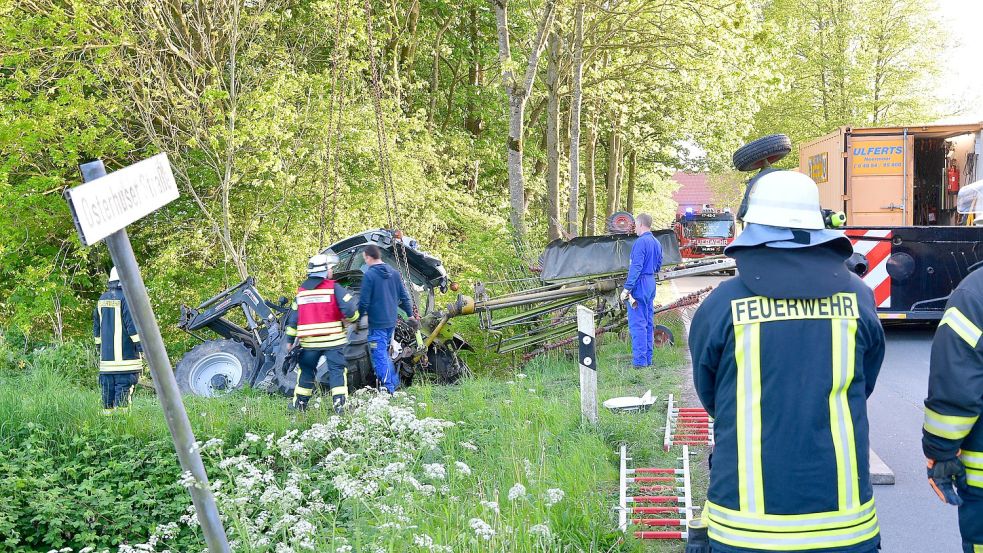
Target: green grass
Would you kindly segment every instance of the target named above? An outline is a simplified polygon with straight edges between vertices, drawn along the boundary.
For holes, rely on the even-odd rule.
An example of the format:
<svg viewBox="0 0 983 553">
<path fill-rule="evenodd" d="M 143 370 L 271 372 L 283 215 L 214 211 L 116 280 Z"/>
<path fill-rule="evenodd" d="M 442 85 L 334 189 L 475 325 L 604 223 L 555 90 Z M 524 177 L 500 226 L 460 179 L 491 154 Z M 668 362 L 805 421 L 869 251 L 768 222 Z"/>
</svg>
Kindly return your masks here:
<svg viewBox="0 0 983 553">
<path fill-rule="evenodd" d="M 441 462 L 451 468 L 456 460 L 466 462 L 474 472 L 469 478 L 450 478 L 448 494 L 405 503 L 411 531 L 395 532 L 383 543 L 388 550 L 402 550 L 415 533 L 426 533 L 439 543 L 454 544 L 454 550 L 541 551 L 543 542 L 528 535 L 528 527 L 545 523 L 557 539 L 548 549 L 603 551 L 680 551 L 680 543 L 644 544 L 616 532 L 616 506 L 618 489 L 618 444 L 626 443 L 636 466 L 671 466 L 678 452 L 663 453 L 664 400 L 669 392 L 678 394 L 683 356 L 679 347 L 657 351 L 655 368 L 640 370 L 632 369 L 627 345 L 614 334 L 601 338 L 598 380 L 600 400 L 623 395 L 640 395 L 650 388 L 660 401 L 647 413 L 618 414 L 602 409 L 597 427 L 582 424 L 579 409 L 579 370 L 575 359 L 559 351 L 537 358 L 512 375 L 473 378 L 455 386 L 420 385 L 409 389 L 419 417 L 434 417 L 456 422 L 435 451 L 420 451 L 417 463 Z M 23 375 L 0 377 L 0 451 L 17 446 L 27 428 L 47 429 L 52 448 L 79 448 L 75 435 L 82 431 L 119 437 L 138 443 L 161 443 L 169 437 L 155 397 L 147 389 L 137 393 L 131 415 L 106 417 L 101 414 L 98 391 L 67 385 L 64 375 L 48 370 L 35 370 Z M 186 409 L 199 442 L 218 437 L 230 444 L 239 443 L 246 432 L 281 435 L 291 429 L 303 429 L 329 418 L 324 411 L 298 417 L 286 410 L 287 399 L 248 391 L 217 399 L 186 398 Z M 388 519 L 365 504 L 344 534 L 353 539 L 374 535 L 370 525 Z M 490 542 L 476 541 L 467 522 L 474 517 L 489 521 L 499 533 Z M 565 498 L 553 508 L 543 504 L 542 496 L 550 487 L 564 490 Z M 527 488 L 528 500 L 507 501 L 506 494 L 518 482 Z M 681 337 L 683 328 L 680 319 L 669 317 L 662 321 Z M 502 511 L 496 514 L 480 504 L 481 500 L 498 502 Z M 463 448 L 462 441 L 477 445 L 476 453 Z M 132 536 L 136 543 L 146 536 Z"/>
</svg>

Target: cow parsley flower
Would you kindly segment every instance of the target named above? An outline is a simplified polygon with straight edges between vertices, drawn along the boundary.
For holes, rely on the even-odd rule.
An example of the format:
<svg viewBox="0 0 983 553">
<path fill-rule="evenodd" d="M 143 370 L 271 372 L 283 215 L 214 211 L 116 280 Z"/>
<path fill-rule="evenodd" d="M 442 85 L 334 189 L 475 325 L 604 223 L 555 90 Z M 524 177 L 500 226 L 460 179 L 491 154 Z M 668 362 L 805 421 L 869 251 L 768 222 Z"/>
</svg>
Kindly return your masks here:
<svg viewBox="0 0 983 553">
<path fill-rule="evenodd" d="M 470 442 L 460 442 L 460 446 L 465 449 L 473 452 L 477 452 L 478 451 L 478 447 L 472 443 Z"/>
<path fill-rule="evenodd" d="M 514 501 L 525 496 L 526 494 L 526 489 L 521 483 L 517 483 L 508 491 L 508 498 L 510 501 Z"/>
<path fill-rule="evenodd" d="M 439 463 L 435 463 L 431 464 L 423 464 L 423 471 L 426 476 L 433 479 L 442 480 L 446 477 L 446 469 L 444 465 Z"/>
<path fill-rule="evenodd" d="M 492 511 L 497 514 L 501 513 L 500 512 L 499 505 L 497 502 L 493 501 L 481 500 L 480 503 L 482 506 Z"/>
<path fill-rule="evenodd" d="M 552 536 L 551 532 L 549 528 L 546 524 L 538 524 L 529 528 L 529 533 L 534 536 L 540 537 L 549 540 Z"/>
<path fill-rule="evenodd" d="M 545 493 L 544 503 L 547 507 L 551 507 L 556 504 L 560 502 L 564 497 L 565 493 L 562 489 L 554 488 L 549 488 Z"/>
<path fill-rule="evenodd" d="M 487 523 L 481 519 L 477 518 L 472 518 L 469 522 L 470 527 L 473 529 L 477 537 L 489 541 L 493 538 L 496 533 L 494 529 Z"/>
<path fill-rule="evenodd" d="M 471 475 L 472 473 L 471 468 L 465 463 L 460 461 L 456 461 L 455 464 L 457 471 L 464 475 Z"/>
</svg>

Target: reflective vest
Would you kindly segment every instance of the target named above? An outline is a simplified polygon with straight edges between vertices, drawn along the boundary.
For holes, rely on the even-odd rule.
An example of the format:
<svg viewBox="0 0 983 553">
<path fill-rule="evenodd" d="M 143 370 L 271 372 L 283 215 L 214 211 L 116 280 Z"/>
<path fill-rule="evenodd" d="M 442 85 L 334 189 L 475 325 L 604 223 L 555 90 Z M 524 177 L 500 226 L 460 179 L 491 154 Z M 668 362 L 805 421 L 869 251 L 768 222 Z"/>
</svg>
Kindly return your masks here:
<svg viewBox="0 0 983 553">
<path fill-rule="evenodd" d="M 357 321 L 357 312 L 351 317 L 346 317 L 343 308 L 350 309 L 354 305 L 352 295 L 341 286 L 336 286 L 335 281 L 324 279 L 311 288 L 299 287 L 293 307 L 295 314 L 288 320 L 287 335 L 299 337 L 301 348 L 316 349 L 344 346 L 347 342 L 347 335 L 342 320 Z M 337 298 L 336 292 L 348 297 Z"/>
<path fill-rule="evenodd" d="M 932 345 L 928 396 L 925 402 L 925 416 L 923 426 L 923 449 L 928 458 L 942 460 L 958 455 L 966 468 L 968 485 L 983 489 L 983 424 L 979 421 L 983 409 L 983 271 L 976 270 L 964 279 L 949 298 Z"/>
<path fill-rule="evenodd" d="M 703 513 L 710 538 L 721 551 L 865 551 L 873 548 L 880 533 L 869 479 L 867 401 L 883 357 L 884 339 L 870 290 L 858 279 L 851 279 L 849 289 L 825 298 L 779 299 L 754 295 L 738 278 L 721 284 L 699 308 L 690 330 L 696 389 L 705 407 L 714 417 L 715 445 L 708 500 Z"/>
<path fill-rule="evenodd" d="M 95 341 L 100 350 L 100 361 L 99 368 L 101 373 L 116 373 L 137 372 L 142 370 L 142 361 L 136 346 L 141 341 L 131 316 L 121 286 L 112 286 L 99 299 L 93 317 L 93 333 Z"/>
</svg>

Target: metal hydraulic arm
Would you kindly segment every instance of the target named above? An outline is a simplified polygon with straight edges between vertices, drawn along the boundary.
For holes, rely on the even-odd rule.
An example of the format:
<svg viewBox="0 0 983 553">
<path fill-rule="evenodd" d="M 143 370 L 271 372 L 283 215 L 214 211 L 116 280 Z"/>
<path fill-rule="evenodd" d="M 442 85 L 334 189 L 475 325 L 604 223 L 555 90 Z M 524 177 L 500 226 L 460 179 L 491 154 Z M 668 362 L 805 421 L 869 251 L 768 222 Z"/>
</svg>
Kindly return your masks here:
<svg viewBox="0 0 983 553">
<path fill-rule="evenodd" d="M 178 327 L 190 333 L 206 327 L 226 338 L 236 339 L 258 348 L 268 326 L 275 326 L 278 316 L 286 313 L 285 298 L 281 298 L 280 306 L 264 300 L 255 287 L 255 279 L 250 275 L 241 283 L 217 294 L 194 308 L 182 305 Z M 225 318 L 226 314 L 237 308 L 242 309 L 246 322 L 245 328 Z"/>
</svg>

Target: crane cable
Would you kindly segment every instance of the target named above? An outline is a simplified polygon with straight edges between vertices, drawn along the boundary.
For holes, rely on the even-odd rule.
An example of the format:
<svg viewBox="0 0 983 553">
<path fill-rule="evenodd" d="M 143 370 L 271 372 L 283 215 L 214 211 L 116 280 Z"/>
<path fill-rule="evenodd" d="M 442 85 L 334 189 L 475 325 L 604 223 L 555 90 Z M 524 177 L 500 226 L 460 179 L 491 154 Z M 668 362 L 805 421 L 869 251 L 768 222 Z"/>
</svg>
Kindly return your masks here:
<svg viewBox="0 0 983 553">
<path fill-rule="evenodd" d="M 388 224 L 399 246 L 394 245 L 394 251 L 398 267 L 403 273 L 408 282 L 412 285 L 405 243 L 402 242 L 401 217 L 397 203 L 388 150 L 389 142 L 384 124 L 381 99 L 382 95 L 378 67 L 375 50 L 372 20 L 372 9 L 371 0 L 365 0 L 364 5 L 366 20 L 366 34 L 370 65 L 370 73 L 372 88 L 372 97 L 375 114 L 380 174 L 384 192 Z M 419 317 L 417 302 L 414 294 L 409 293 L 414 317 Z"/>
<path fill-rule="evenodd" d="M 324 250 L 325 222 L 329 192 L 329 183 L 332 207 L 329 226 L 328 239 L 333 241 L 335 237 L 335 228 L 338 205 L 337 201 L 339 184 L 340 160 L 337 150 L 340 141 L 337 137 L 342 121 L 346 97 L 344 91 L 347 81 L 349 63 L 348 44 L 348 28 L 351 9 L 349 0 L 335 0 L 335 13 L 340 15 L 337 20 L 334 37 L 334 45 L 330 75 L 330 94 L 328 110 L 327 143 L 319 229 L 319 252 Z"/>
</svg>

